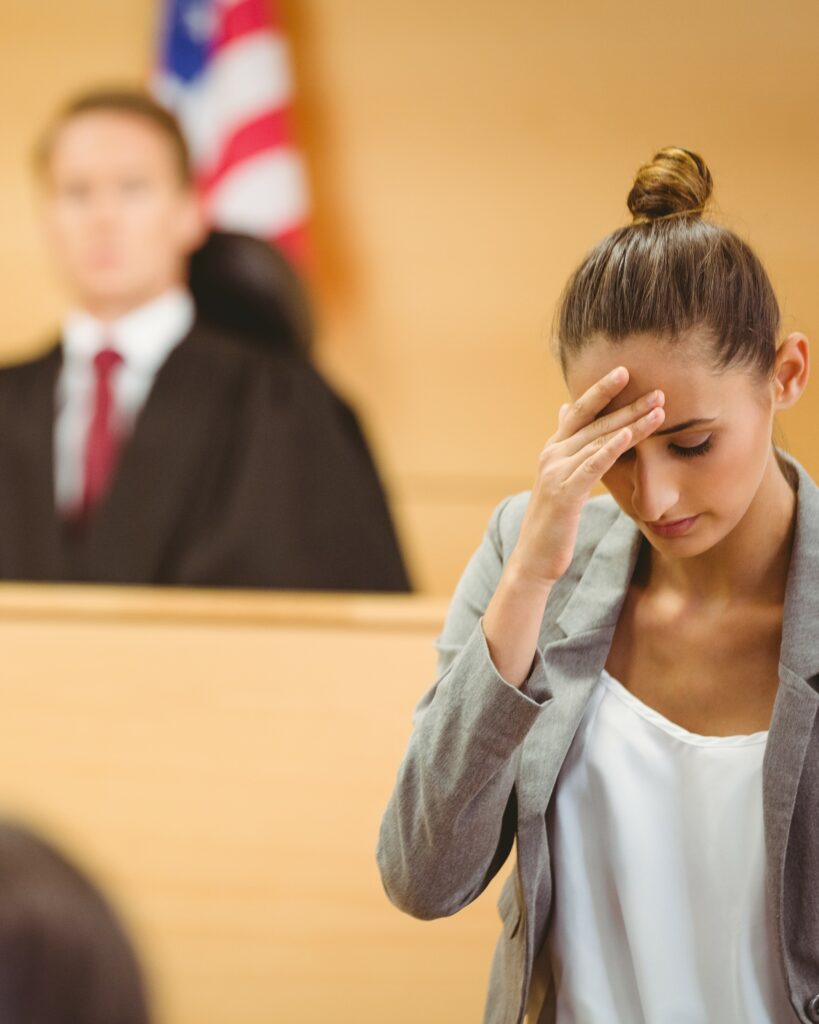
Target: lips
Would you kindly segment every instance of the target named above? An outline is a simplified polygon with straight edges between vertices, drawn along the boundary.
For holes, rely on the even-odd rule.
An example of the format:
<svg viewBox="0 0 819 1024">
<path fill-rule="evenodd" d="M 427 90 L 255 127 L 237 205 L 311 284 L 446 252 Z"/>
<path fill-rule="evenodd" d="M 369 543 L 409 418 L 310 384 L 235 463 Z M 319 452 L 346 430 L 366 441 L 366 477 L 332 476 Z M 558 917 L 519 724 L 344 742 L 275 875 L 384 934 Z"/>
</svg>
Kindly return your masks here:
<svg viewBox="0 0 819 1024">
<path fill-rule="evenodd" d="M 648 523 L 646 524 L 651 531 L 662 537 L 676 537 L 681 536 L 688 532 L 693 526 L 699 517 L 699 514 L 691 517 L 665 523 Z"/>
</svg>

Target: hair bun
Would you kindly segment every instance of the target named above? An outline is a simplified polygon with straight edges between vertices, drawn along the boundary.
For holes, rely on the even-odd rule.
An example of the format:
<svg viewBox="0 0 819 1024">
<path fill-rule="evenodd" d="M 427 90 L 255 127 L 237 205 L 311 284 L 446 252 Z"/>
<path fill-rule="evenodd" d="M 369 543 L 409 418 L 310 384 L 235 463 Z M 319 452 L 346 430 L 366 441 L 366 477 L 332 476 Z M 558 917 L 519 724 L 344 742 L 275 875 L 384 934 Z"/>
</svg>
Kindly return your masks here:
<svg viewBox="0 0 819 1024">
<path fill-rule="evenodd" d="M 698 215 L 703 212 L 713 189 L 713 181 L 708 167 L 698 154 L 680 147 L 666 147 L 659 151 L 650 163 L 643 165 L 637 173 L 634 184 L 627 198 L 627 205 L 633 216 L 633 225 L 680 215 Z"/>
</svg>

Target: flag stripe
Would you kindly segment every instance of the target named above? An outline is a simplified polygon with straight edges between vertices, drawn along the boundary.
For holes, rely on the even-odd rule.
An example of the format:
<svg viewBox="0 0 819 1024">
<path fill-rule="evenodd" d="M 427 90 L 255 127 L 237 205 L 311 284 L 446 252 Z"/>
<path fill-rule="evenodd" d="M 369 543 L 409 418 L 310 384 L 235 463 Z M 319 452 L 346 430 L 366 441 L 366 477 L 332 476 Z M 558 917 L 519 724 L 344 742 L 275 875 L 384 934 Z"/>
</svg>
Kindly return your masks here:
<svg viewBox="0 0 819 1024">
<path fill-rule="evenodd" d="M 200 132 L 201 146 L 201 161 L 207 167 L 218 163 L 218 150 L 242 123 L 256 119 L 267 111 L 283 109 L 287 104 L 291 94 L 291 82 L 288 59 L 284 40 L 266 33 L 256 33 L 236 41 L 217 53 L 205 73 L 202 84 Z"/>
<path fill-rule="evenodd" d="M 200 186 L 207 191 L 215 187 L 220 181 L 233 167 L 258 154 L 287 145 L 289 138 L 286 109 L 281 108 L 262 114 L 253 120 L 244 122 L 220 148 L 218 162 L 199 178 Z"/>
<path fill-rule="evenodd" d="M 233 168 L 210 193 L 210 212 L 217 222 L 231 230 L 248 231 L 267 237 L 288 230 L 304 219 L 307 207 L 303 167 L 298 155 L 293 149 L 281 149 L 262 154 Z"/>
<path fill-rule="evenodd" d="M 259 31 L 271 31 L 271 26 L 265 10 L 261 5 L 251 0 L 240 0 L 237 3 L 221 6 L 219 22 L 215 38 L 214 49 L 216 50 L 246 35 Z"/>
</svg>

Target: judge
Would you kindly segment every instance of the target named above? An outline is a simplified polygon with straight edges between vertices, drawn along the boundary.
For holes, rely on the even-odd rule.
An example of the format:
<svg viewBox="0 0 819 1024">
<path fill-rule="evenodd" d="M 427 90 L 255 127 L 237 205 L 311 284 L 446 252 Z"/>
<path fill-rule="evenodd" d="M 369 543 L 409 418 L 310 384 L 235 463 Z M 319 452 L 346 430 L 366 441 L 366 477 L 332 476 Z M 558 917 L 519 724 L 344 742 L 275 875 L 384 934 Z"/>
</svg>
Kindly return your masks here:
<svg viewBox="0 0 819 1024">
<path fill-rule="evenodd" d="M 185 144 L 174 118 L 144 93 L 94 92 L 75 100 L 54 119 L 37 152 L 43 216 L 51 248 L 75 301 L 54 344 L 35 359 L 0 369 L 0 578 L 23 580 L 390 591 L 410 588 L 379 477 L 354 413 L 288 338 L 272 337 L 266 346 L 198 309 L 187 283 L 189 258 L 206 237 Z"/>
</svg>

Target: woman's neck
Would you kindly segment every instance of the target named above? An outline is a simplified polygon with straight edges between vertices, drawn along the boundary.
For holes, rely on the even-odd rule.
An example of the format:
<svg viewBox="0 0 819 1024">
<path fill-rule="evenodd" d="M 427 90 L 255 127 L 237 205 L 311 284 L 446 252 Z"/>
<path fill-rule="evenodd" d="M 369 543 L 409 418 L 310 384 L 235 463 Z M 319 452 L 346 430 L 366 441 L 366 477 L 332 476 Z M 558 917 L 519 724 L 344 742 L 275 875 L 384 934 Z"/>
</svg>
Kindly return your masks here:
<svg viewBox="0 0 819 1024">
<path fill-rule="evenodd" d="M 786 478 L 772 448 L 763 479 L 751 504 L 743 517 L 731 532 L 718 543 L 700 555 L 689 558 L 667 559 L 645 542 L 636 574 L 646 591 L 673 597 L 687 604 L 767 603 L 783 602 L 796 522 L 796 494 Z"/>
</svg>

